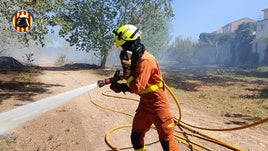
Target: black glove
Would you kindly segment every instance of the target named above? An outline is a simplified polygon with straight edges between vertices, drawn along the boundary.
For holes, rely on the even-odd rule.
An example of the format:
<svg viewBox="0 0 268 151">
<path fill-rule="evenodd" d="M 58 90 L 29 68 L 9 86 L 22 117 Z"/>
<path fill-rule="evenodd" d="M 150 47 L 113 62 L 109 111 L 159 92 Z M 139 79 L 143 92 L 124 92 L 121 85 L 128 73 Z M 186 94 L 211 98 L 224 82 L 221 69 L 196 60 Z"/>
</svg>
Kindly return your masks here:
<svg viewBox="0 0 268 151">
<path fill-rule="evenodd" d="M 126 92 L 131 92 L 131 90 L 127 85 L 126 83 L 119 84 L 121 85 L 121 90 L 124 94 Z"/>
<path fill-rule="evenodd" d="M 112 83 L 110 86 L 110 90 L 111 88 L 114 92 L 119 93 L 121 92 L 121 85 L 120 84 L 116 82 L 117 83 Z"/>
<path fill-rule="evenodd" d="M 121 63 L 123 70 L 123 78 L 126 79 L 130 76 L 131 72 L 131 60 L 128 56 L 126 51 L 121 51 L 120 56 Z"/>
<path fill-rule="evenodd" d="M 124 93 L 128 91 L 129 92 L 132 90 L 124 83 L 114 83 L 110 85 L 110 90 L 111 88 L 114 92 L 118 93 L 123 92 Z"/>
</svg>

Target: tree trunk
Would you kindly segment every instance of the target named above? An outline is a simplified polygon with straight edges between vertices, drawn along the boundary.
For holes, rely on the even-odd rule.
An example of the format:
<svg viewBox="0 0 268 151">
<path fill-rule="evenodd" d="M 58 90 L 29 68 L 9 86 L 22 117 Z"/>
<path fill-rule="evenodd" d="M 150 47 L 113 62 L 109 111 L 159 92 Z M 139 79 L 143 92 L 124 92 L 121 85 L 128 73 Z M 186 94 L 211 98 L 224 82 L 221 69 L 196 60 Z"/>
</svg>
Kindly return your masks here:
<svg viewBox="0 0 268 151">
<path fill-rule="evenodd" d="M 109 50 L 105 50 L 107 51 L 104 51 L 104 55 L 101 61 L 101 67 L 103 70 L 106 66 L 107 59 L 109 52 Z"/>
</svg>

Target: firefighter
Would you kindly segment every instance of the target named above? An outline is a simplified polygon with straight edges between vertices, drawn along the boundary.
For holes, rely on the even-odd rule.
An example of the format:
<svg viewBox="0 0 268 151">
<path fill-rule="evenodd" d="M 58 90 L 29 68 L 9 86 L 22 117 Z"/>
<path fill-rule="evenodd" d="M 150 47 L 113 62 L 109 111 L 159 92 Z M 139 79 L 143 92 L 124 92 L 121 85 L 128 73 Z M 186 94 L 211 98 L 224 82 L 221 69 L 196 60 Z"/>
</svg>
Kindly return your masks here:
<svg viewBox="0 0 268 151">
<path fill-rule="evenodd" d="M 116 30 L 113 31 L 115 35 L 115 42 L 117 46 L 121 48 L 120 57 L 121 62 L 123 69 L 123 78 L 128 82 L 124 83 L 115 83 L 110 85 L 110 87 L 115 93 L 125 92 L 130 91 L 128 92 L 134 93 L 140 96 L 140 101 L 135 115 L 133 119 L 131 135 L 131 140 L 133 147 L 135 151 L 145 151 L 146 149 L 144 141 L 145 134 L 150 128 L 154 124 L 158 134 L 161 145 L 164 151 L 178 151 L 179 149 L 178 145 L 174 138 L 174 117 L 170 109 L 170 104 L 166 94 L 162 77 L 160 69 L 158 64 L 156 60 L 150 53 L 146 51 L 145 46 L 141 42 L 141 31 L 135 26 L 130 24 L 126 24 L 121 26 Z"/>
</svg>

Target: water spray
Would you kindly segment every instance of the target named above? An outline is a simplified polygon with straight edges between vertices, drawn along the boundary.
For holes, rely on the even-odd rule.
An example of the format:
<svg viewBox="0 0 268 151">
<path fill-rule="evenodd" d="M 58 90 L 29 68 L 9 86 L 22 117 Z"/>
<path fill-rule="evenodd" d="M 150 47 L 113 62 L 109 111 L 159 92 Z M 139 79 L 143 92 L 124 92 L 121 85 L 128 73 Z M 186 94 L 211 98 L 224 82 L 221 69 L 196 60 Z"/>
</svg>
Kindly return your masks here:
<svg viewBox="0 0 268 151">
<path fill-rule="evenodd" d="M 32 103 L 13 109 L 6 112 L 0 113 L 0 135 L 7 133 L 7 132 L 23 123 L 35 118 L 40 115 L 48 111 L 56 108 L 66 103 L 72 99 L 89 91 L 99 86 L 97 83 L 85 86 L 56 95 L 36 101 L 36 102 Z"/>
<path fill-rule="evenodd" d="M 120 71 L 116 70 L 113 77 L 102 80 L 97 81 L 97 83 L 85 86 L 56 95 L 36 101 L 36 102 L 25 105 L 2 113 L 0 113 L 0 135 L 4 134 L 14 128 L 19 126 L 21 124 L 35 118 L 44 113 L 48 111 L 56 108 L 66 103 L 72 99 L 89 91 L 93 89 L 98 87 L 102 87 L 105 85 L 111 84 L 123 79 L 120 75 Z"/>
</svg>

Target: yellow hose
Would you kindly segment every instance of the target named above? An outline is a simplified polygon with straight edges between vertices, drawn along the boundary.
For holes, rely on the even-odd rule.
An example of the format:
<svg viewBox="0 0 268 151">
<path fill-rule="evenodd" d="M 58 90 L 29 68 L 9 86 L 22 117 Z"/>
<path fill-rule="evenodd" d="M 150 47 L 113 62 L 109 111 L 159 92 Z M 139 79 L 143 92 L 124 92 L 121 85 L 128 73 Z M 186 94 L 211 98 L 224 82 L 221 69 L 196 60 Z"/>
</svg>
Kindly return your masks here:
<svg viewBox="0 0 268 151">
<path fill-rule="evenodd" d="M 178 112 L 178 117 L 179 117 L 176 124 L 177 124 L 181 121 L 182 115 L 181 117 L 182 113 L 181 110 L 180 103 L 176 96 L 167 84 L 165 82 L 165 87 L 171 95 L 173 98 L 177 106 L 178 110 L 179 114 Z"/>
<path fill-rule="evenodd" d="M 205 134 L 192 129 L 193 128 L 202 129 L 200 130 L 217 131 L 230 131 L 239 130 L 259 125 L 264 123 L 268 121 L 268 118 L 263 119 L 258 121 L 251 124 L 245 125 L 244 126 L 231 128 L 221 129 L 205 128 L 196 126 L 183 122 L 182 120 L 180 103 L 176 96 L 166 83 L 165 87 L 169 92 L 173 98 L 177 106 L 178 110 L 178 118 L 175 120 L 177 125 L 180 129 L 184 128 L 191 132 L 192 133 L 187 133 L 183 131 L 174 131 L 177 133 L 183 133 L 184 137 L 175 134 L 174 136 L 176 140 L 188 146 L 190 149 L 198 151 L 199 150 L 195 146 L 205 149 L 209 151 L 212 151 L 212 149 L 193 141 L 185 137 L 190 136 L 205 140 L 219 145 L 230 149 L 236 151 L 242 151 L 242 149 L 212 137 Z M 127 124 L 125 125 L 121 125 L 113 128 L 108 131 L 105 136 L 105 141 L 108 146 L 113 150 L 116 151 L 120 151 L 120 149 L 114 146 L 109 139 L 112 133 L 117 130 L 122 128 L 131 127 L 131 124 Z M 112 108 L 106 107 L 95 102 L 91 99 L 90 93 L 88 93 L 89 98 L 90 96 L 90 101 L 97 107 L 106 110 L 108 110 L 122 114 L 133 117 L 133 115 L 120 111 L 116 110 Z M 105 92 L 101 94 L 104 96 L 135 101 L 140 101 L 136 99 L 117 96 L 109 95 L 107 93 L 108 91 Z M 73 78 L 71 78 L 75 81 L 81 85 L 83 85 L 77 81 Z"/>
<path fill-rule="evenodd" d="M 186 129 L 195 134 L 197 134 L 201 136 L 207 140 L 208 141 L 213 142 L 219 145 L 232 150 L 235 151 L 241 151 L 243 150 L 235 146 L 228 143 L 222 141 L 218 139 L 217 139 L 205 134 L 192 129 L 191 128 L 184 125 L 180 124 L 180 126 Z M 192 133 L 191 135 L 193 135 Z"/>
<path fill-rule="evenodd" d="M 211 128 L 208 128 L 200 127 L 189 124 L 182 121 L 180 122 L 191 127 L 203 130 L 212 131 L 230 131 L 239 130 L 255 126 L 259 125 L 268 121 L 268 118 L 266 118 L 261 120 L 260 120 L 256 122 L 246 125 L 238 127 L 229 128 L 219 129 L 213 128 L 215 129 Z"/>
<path fill-rule="evenodd" d="M 113 145 L 112 144 L 109 138 L 110 138 L 110 135 L 115 131 L 122 128 L 130 127 L 133 125 L 129 124 L 125 124 L 127 125 L 121 125 L 113 128 L 108 131 L 105 136 L 105 141 L 108 146 L 113 150 L 115 151 L 119 151 L 121 150 Z"/>
<path fill-rule="evenodd" d="M 173 92 L 168 85 L 165 84 L 165 87 L 168 91 L 172 97 L 176 104 L 178 109 L 178 118 L 176 118 L 175 122 L 178 127 L 186 129 L 191 132 L 191 134 L 183 132 L 181 132 L 175 131 L 178 133 L 183 133 L 186 135 L 192 136 L 201 139 L 212 142 L 219 145 L 232 150 L 236 151 L 240 151 L 243 150 L 233 145 L 227 143 L 220 140 L 194 130 L 191 128 L 195 128 L 203 130 L 216 131 L 230 131 L 244 129 L 250 127 L 251 127 L 264 123 L 268 121 L 268 118 L 259 121 L 251 124 L 239 127 L 223 129 L 217 129 L 205 128 L 196 126 L 186 123 L 181 120 L 182 118 L 180 103 L 176 96 Z M 203 145 L 190 140 L 185 139 L 186 136 L 183 137 L 175 134 L 174 136 L 176 140 L 188 146 L 190 145 L 193 150 L 199 150 L 195 146 L 202 148 L 209 151 L 213 150 Z M 120 151 L 120 149 L 119 148 L 114 146 L 109 139 L 112 133 L 117 130 L 122 128 L 131 127 L 131 124 L 127 124 L 125 125 L 120 125 L 111 129 L 106 133 L 105 137 L 105 141 L 106 143 L 112 150 L 116 151 Z M 91 99 L 90 99 L 93 104 L 99 108 L 106 110 L 110 110 L 110 111 L 119 113 L 127 115 L 133 117 L 133 115 L 104 106 L 98 104 Z M 137 99 L 127 98 L 125 97 L 115 96 L 107 94 L 109 91 L 104 92 L 106 93 L 102 93 L 103 96 L 110 97 L 114 97 L 116 98 L 130 100 L 134 101 L 138 101 Z"/>
</svg>

